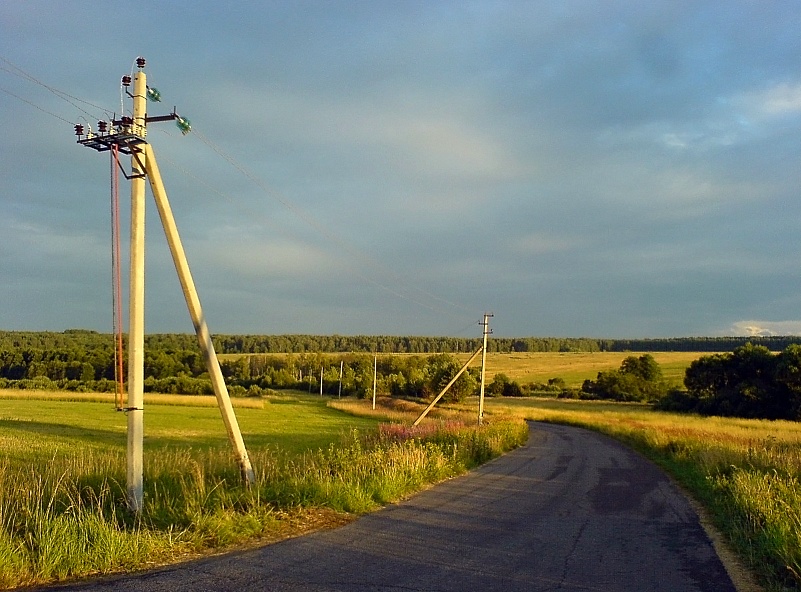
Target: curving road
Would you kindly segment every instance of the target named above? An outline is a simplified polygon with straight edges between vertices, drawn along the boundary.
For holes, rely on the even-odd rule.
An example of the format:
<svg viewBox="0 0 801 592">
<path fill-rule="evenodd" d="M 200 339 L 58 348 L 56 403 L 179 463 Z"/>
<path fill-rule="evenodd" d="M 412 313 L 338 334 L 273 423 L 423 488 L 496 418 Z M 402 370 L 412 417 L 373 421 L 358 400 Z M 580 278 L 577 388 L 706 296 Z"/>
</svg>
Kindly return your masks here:
<svg viewBox="0 0 801 592">
<path fill-rule="evenodd" d="M 124 589 L 131 591 L 361 591 L 569 591 L 573 590 L 675 592 L 736 590 L 689 503 L 659 469 L 632 451 L 606 437 L 579 428 L 533 423 L 528 444 L 466 475 L 440 485 L 341 528 L 316 533 L 261 548 L 190 562 L 135 576 L 117 577 L 96 583 L 57 588 L 96 592 Z"/>
</svg>

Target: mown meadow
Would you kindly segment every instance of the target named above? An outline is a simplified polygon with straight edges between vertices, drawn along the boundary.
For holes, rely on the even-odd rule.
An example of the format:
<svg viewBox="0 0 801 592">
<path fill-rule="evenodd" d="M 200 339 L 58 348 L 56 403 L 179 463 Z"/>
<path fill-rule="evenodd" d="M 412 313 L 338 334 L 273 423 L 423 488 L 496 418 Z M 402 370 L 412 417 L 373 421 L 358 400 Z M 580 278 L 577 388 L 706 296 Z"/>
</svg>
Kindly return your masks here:
<svg viewBox="0 0 801 592">
<path fill-rule="evenodd" d="M 479 429 L 458 413 L 444 413 L 410 431 L 408 410 L 389 409 L 372 417 L 355 417 L 327 405 L 329 399 L 297 393 L 260 399 L 242 399 L 235 402 L 236 412 L 256 475 L 256 484 L 249 489 L 242 486 L 218 411 L 208 397 L 149 396 L 145 402 L 145 476 L 144 511 L 138 516 L 128 512 L 125 501 L 125 414 L 114 412 L 112 398 L 102 395 L 0 392 L 0 587 L 7 588 L 145 568 L 185 559 L 205 552 L 268 542 L 320 527 L 338 525 L 433 483 L 459 474 L 524 442 L 528 432 L 522 420 L 496 420 Z M 387 418 L 404 419 L 404 426 Z"/>
<path fill-rule="evenodd" d="M 523 352 L 511 353 L 489 352 L 487 356 L 487 379 L 491 381 L 495 374 L 502 373 L 521 384 L 540 383 L 547 383 L 549 379 L 560 378 L 568 388 L 579 388 L 584 380 L 596 378 L 598 372 L 617 369 L 626 357 L 641 354 L 630 352 Z M 690 363 L 700 357 L 700 352 L 649 352 L 662 369 L 662 376 L 670 386 L 681 386 L 685 372 Z M 466 361 L 470 354 L 457 354 L 459 360 Z"/>
<path fill-rule="evenodd" d="M 720 418 L 657 412 L 642 404 L 544 399 L 494 399 L 487 402 L 488 412 L 540 421 L 568 424 L 594 429 L 618 439 L 649 457 L 669 472 L 706 510 L 712 522 L 739 556 L 769 590 L 796 590 L 801 588 L 801 440 L 801 424 L 797 422 Z"/>
</svg>

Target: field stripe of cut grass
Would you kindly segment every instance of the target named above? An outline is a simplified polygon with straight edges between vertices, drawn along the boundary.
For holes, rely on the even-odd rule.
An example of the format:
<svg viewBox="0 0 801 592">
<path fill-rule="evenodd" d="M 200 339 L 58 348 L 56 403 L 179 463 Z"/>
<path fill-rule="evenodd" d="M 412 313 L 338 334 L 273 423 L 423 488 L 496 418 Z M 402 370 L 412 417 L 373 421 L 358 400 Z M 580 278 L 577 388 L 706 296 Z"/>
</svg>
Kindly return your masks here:
<svg viewBox="0 0 801 592">
<path fill-rule="evenodd" d="M 74 402 L 86 402 L 105 403 L 113 408 L 115 404 L 115 396 L 111 393 L 92 393 L 61 391 L 50 391 L 7 389 L 0 389 L 0 400 L 28 400 Z M 217 402 L 215 396 L 199 395 L 186 395 L 151 393 L 144 393 L 144 405 L 156 405 L 198 407 L 217 407 Z M 259 409 L 270 403 L 267 398 L 231 398 L 233 407 Z"/>
<path fill-rule="evenodd" d="M 579 388 L 586 379 L 596 380 L 598 372 L 619 369 L 621 362 L 628 356 L 639 357 L 645 353 L 627 352 L 527 352 L 509 353 L 489 352 L 487 356 L 487 378 L 490 382 L 496 374 L 503 373 L 512 380 L 522 384 L 538 383 L 545 384 L 552 378 L 561 378 L 569 388 Z M 681 386 L 685 371 L 691 362 L 706 354 L 695 352 L 646 352 L 654 358 L 661 367 L 664 379 L 672 386 Z M 458 359 L 467 361 L 469 354 L 457 354 Z"/>
</svg>

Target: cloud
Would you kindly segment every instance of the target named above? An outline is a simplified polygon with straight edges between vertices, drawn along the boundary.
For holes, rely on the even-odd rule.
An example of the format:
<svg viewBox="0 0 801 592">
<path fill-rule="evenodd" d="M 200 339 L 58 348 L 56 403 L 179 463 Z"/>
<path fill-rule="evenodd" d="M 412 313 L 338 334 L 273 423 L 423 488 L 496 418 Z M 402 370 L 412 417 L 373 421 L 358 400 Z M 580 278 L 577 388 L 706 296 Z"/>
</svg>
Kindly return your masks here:
<svg viewBox="0 0 801 592">
<path fill-rule="evenodd" d="M 801 83 L 794 84 L 783 82 L 759 90 L 746 93 L 735 99 L 734 103 L 743 106 L 752 117 L 776 118 L 801 113 Z"/>
<path fill-rule="evenodd" d="M 365 151 L 362 156 L 374 160 L 383 155 L 382 164 L 390 170 L 400 168 L 403 175 L 415 177 L 448 176 L 452 178 L 487 178 L 498 180 L 517 177 L 531 169 L 530 165 L 522 163 L 503 141 L 477 123 L 485 117 L 483 111 L 469 99 L 441 89 L 425 92 L 393 87 L 378 89 L 363 96 L 351 96 L 348 89 L 328 88 L 325 93 L 298 87 L 261 87 L 229 85 L 219 90 L 227 97 L 228 112 L 240 115 L 228 125 L 232 128 L 246 122 L 254 129 L 268 129 L 270 136 L 277 137 L 285 144 L 335 150 L 339 154 Z M 243 113 L 248 114 L 244 121 L 240 118 Z"/>
<path fill-rule="evenodd" d="M 294 240 L 260 236 L 258 232 L 244 232 L 230 227 L 215 230 L 212 234 L 214 243 L 200 243 L 195 246 L 198 258 L 217 268 L 224 269 L 230 274 L 237 274 L 250 279 L 261 278 L 299 279 L 310 276 L 324 278 L 334 274 L 341 265 L 329 254 Z"/>
<path fill-rule="evenodd" d="M 756 337 L 759 336 L 776 336 L 801 335 L 801 320 L 790 320 L 786 321 L 737 321 L 730 327 L 731 335 L 736 336 Z"/>
</svg>

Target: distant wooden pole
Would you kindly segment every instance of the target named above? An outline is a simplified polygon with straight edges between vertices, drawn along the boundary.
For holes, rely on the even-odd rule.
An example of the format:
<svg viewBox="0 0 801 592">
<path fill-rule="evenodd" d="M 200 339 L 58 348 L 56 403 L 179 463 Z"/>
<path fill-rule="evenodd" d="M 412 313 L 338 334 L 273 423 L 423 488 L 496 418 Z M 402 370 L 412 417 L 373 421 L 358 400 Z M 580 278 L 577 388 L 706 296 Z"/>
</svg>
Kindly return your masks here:
<svg viewBox="0 0 801 592">
<path fill-rule="evenodd" d="M 339 377 L 338 398 L 341 398 L 342 384 L 343 372 L 344 360 L 341 360 L 340 367 Z"/>
<path fill-rule="evenodd" d="M 377 356 L 374 356 L 374 373 L 373 388 L 372 409 L 375 410 L 376 406 L 376 396 L 377 374 Z"/>
<path fill-rule="evenodd" d="M 485 379 L 487 342 L 487 338 L 489 333 L 489 321 L 488 319 L 494 315 L 485 312 L 483 320 L 483 335 L 482 358 L 480 389 L 479 401 L 478 422 L 479 427 L 483 423 L 484 407 Z"/>
</svg>

